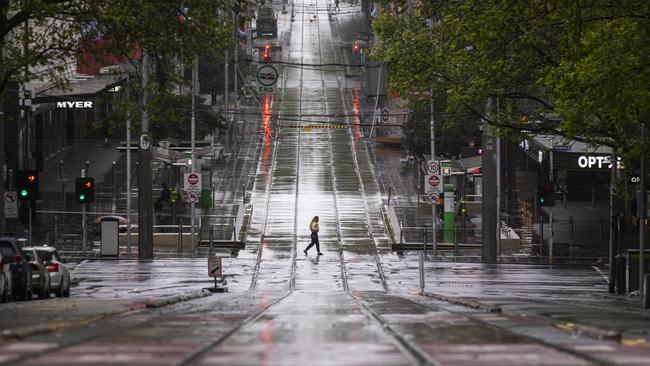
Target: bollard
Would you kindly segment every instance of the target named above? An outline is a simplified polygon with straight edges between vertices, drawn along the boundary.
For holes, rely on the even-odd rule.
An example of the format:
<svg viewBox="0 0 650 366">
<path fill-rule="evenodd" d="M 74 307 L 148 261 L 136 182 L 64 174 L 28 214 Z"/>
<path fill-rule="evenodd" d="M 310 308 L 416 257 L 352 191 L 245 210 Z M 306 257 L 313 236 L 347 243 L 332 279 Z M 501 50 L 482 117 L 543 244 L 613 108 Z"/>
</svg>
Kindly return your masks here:
<svg viewBox="0 0 650 366">
<path fill-rule="evenodd" d="M 642 291 L 643 299 L 643 308 L 646 309 L 650 309 L 650 274 L 645 274 L 644 278 Z"/>
<path fill-rule="evenodd" d="M 178 254 L 181 255 L 183 251 L 183 227 L 182 222 L 179 218 L 178 230 L 179 234 L 178 243 Z"/>
<path fill-rule="evenodd" d="M 399 242 L 401 246 L 402 243 L 402 220 L 399 220 Z"/>
<path fill-rule="evenodd" d="M 420 287 L 422 292 L 423 292 L 425 287 L 424 272 L 424 254 L 422 253 L 420 253 L 419 258 L 419 267 L 420 283 Z"/>
<path fill-rule="evenodd" d="M 236 242 L 237 238 L 236 235 L 235 218 L 233 218 L 232 221 L 232 227 L 233 243 L 233 247 L 236 247 Z"/>
<path fill-rule="evenodd" d="M 569 216 L 569 221 L 571 229 L 571 239 L 574 239 L 574 220 L 573 216 Z"/>
<path fill-rule="evenodd" d="M 458 241 L 459 243 L 458 236 L 458 228 L 455 224 L 454 231 L 454 256 L 457 257 L 458 257 L 459 253 L 458 252 Z"/>
</svg>

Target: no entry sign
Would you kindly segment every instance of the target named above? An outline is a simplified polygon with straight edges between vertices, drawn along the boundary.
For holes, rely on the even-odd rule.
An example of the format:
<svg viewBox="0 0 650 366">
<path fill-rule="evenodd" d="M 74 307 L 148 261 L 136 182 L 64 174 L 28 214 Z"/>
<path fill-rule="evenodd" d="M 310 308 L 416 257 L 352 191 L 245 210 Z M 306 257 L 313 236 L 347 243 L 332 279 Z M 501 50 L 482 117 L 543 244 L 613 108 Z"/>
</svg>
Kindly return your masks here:
<svg viewBox="0 0 650 366">
<path fill-rule="evenodd" d="M 199 173 L 185 173 L 184 176 L 184 189 L 187 191 L 200 191 L 201 189 L 201 174 Z"/>
<path fill-rule="evenodd" d="M 439 177 L 435 175 L 431 175 L 429 178 L 429 183 L 430 187 L 437 187 L 440 183 L 440 179 Z"/>
</svg>

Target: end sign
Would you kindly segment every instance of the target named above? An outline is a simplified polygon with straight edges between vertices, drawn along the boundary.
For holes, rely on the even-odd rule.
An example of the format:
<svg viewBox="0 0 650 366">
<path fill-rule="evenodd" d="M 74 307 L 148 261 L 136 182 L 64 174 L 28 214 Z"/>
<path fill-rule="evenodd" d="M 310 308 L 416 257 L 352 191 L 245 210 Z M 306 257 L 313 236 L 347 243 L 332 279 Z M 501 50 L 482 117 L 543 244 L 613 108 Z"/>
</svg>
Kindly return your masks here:
<svg viewBox="0 0 650 366">
<path fill-rule="evenodd" d="M 278 72 L 273 65 L 265 64 L 258 67 L 256 76 L 258 85 L 258 92 L 274 93 L 279 76 Z"/>
</svg>

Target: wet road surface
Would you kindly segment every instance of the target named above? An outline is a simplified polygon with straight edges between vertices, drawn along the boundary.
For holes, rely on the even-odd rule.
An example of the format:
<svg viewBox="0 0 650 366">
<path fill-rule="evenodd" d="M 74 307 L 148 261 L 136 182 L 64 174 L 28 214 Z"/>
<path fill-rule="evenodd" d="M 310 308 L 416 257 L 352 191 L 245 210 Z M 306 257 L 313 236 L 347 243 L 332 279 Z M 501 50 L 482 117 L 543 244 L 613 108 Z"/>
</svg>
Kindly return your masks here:
<svg viewBox="0 0 650 366">
<path fill-rule="evenodd" d="M 224 258 L 224 272 L 228 275 L 229 293 L 201 297 L 158 308 L 148 308 L 144 301 L 210 286 L 205 259 L 170 259 L 143 263 L 132 261 L 92 261 L 79 264 L 73 273 L 81 281 L 69 298 L 28 303 L 34 312 L 66 303 L 70 313 L 55 323 L 37 315 L 18 323 L 1 314 L 2 327 L 16 327 L 42 320 L 49 328 L 17 337 L 4 336 L 0 342 L 0 364 L 25 365 L 118 364 L 163 365 L 401 365 L 421 364 L 444 365 L 569 365 L 648 364 L 650 349 L 644 344 L 594 340 L 562 329 L 549 320 L 561 312 L 557 306 L 543 313 L 540 303 L 571 300 L 584 307 L 603 304 L 589 295 L 603 291 L 604 285 L 594 271 L 562 268 L 507 267 L 426 262 L 427 290 L 451 297 L 468 297 L 514 309 L 512 313 L 489 313 L 418 295 L 417 255 L 392 253 L 381 209 L 382 199 L 369 153 L 355 114 L 358 110 L 359 84 L 345 80 L 346 68 L 310 67 L 305 64 L 347 64 L 348 58 L 338 34 L 350 32 L 358 18 L 359 5 L 341 3 L 342 14 L 329 19 L 325 0 L 296 1 L 294 22 L 288 13 L 279 15 L 281 51 L 273 56 L 280 61 L 281 89 L 262 99 L 259 134 L 262 143 L 251 195 L 252 215 L 245 249 L 235 257 Z M 302 251 L 310 241 L 309 222 L 316 215 L 320 217 L 321 257 L 313 248 L 307 256 Z M 296 123 L 348 124 L 346 128 L 292 128 Z M 1 308 L 18 312 L 21 302 Z M 537 306 L 532 317 L 524 308 L 526 304 Z M 280 131 L 273 131 L 272 120 L 279 119 Z M 564 280 L 571 285 L 558 286 Z"/>
</svg>

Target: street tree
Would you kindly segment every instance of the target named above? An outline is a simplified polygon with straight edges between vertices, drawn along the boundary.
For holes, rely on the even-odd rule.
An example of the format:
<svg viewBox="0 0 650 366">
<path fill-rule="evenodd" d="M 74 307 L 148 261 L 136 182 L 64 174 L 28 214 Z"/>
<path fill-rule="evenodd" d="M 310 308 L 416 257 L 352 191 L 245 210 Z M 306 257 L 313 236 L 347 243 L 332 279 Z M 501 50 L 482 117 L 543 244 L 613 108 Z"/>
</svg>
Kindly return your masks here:
<svg viewBox="0 0 650 366">
<path fill-rule="evenodd" d="M 380 41 L 373 51 L 373 58 L 387 61 L 390 72 L 390 86 L 404 97 L 425 98 L 422 94 L 410 97 L 414 93 L 432 89 L 446 96 L 445 123 L 478 123 L 490 125 L 501 136 L 518 139 L 529 133 L 552 133 L 598 145 L 612 146 L 617 154 L 634 160 L 639 154 L 639 124 L 648 121 L 650 88 L 650 2 L 637 0 L 619 2 L 604 0 L 562 1 L 535 0 L 523 2 L 515 0 L 484 2 L 462 1 L 427 1 L 410 16 L 386 13 L 372 24 Z"/>
</svg>

